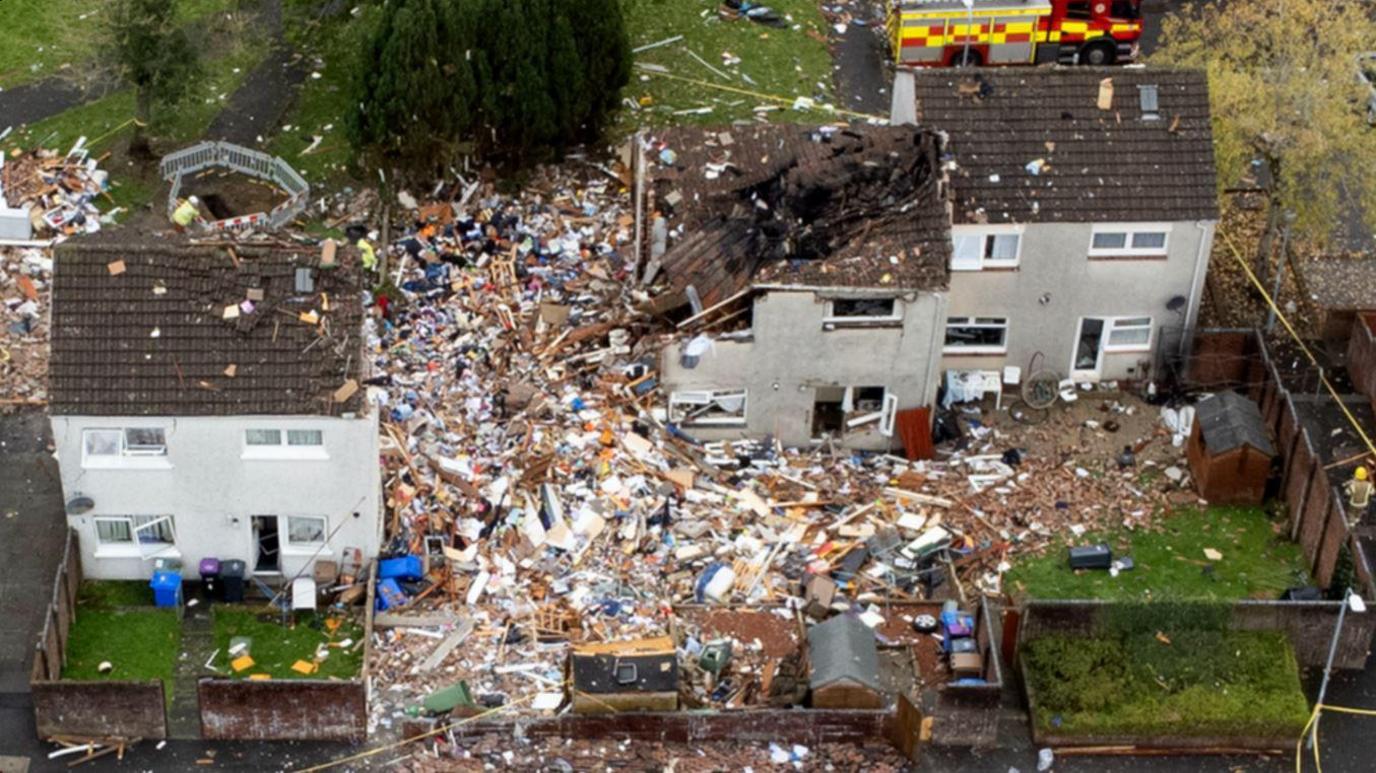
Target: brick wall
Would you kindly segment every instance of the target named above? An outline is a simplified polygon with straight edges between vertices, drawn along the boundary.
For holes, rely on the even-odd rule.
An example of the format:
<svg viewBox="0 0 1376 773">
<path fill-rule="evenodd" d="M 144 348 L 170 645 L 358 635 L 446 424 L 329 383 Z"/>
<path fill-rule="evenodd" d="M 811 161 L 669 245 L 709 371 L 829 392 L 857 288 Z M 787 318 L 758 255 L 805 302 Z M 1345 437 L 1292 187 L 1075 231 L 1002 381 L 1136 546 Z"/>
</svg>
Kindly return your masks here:
<svg viewBox="0 0 1376 773">
<path fill-rule="evenodd" d="M 343 682 L 304 680 L 256 681 L 217 679 L 202 679 L 197 686 L 203 739 L 364 741 L 367 733 L 367 711 L 366 686 L 360 679 Z"/>
</svg>

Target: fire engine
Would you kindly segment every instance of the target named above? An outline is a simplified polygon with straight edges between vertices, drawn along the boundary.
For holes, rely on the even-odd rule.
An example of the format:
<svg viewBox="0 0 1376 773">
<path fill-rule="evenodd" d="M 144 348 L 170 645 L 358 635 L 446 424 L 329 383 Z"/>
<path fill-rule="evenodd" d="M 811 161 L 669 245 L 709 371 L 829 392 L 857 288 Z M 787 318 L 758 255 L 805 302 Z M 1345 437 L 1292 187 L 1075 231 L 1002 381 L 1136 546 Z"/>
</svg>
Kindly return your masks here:
<svg viewBox="0 0 1376 773">
<path fill-rule="evenodd" d="M 1048 63 L 1105 65 L 1136 60 L 1142 31 L 1141 0 L 889 0 L 888 30 L 895 63 L 906 66 L 935 67 L 970 65 L 1003 65 Z"/>
</svg>

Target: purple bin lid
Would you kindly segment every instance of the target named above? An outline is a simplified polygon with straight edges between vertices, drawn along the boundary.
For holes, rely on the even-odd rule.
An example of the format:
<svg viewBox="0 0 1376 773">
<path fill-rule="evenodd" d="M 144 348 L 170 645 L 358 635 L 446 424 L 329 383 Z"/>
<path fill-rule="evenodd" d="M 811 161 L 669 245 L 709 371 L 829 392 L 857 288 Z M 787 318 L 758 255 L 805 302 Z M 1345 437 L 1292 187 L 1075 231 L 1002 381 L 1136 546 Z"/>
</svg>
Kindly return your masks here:
<svg viewBox="0 0 1376 773">
<path fill-rule="evenodd" d="M 220 562 L 218 558 L 202 558 L 199 563 L 199 572 L 202 574 L 218 574 L 220 570 Z"/>
</svg>

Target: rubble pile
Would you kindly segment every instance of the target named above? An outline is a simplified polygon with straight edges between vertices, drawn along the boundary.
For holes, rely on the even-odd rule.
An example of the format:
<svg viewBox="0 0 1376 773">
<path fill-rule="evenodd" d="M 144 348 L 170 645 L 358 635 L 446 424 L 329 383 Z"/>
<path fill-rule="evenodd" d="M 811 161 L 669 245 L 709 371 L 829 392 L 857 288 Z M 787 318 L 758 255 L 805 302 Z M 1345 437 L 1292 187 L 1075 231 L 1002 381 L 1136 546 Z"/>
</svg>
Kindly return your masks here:
<svg viewBox="0 0 1376 773">
<path fill-rule="evenodd" d="M 13 156 L 0 162 L 0 203 L 14 210 L 27 210 L 32 239 L 60 239 L 78 234 L 98 232 L 114 213 L 101 214 L 93 202 L 106 193 L 109 183 L 108 172 L 99 168 L 99 159 L 90 157 L 88 151 L 83 148 L 84 137 L 64 156 L 53 150 L 41 149 Z"/>
<path fill-rule="evenodd" d="M 407 715 L 510 706 L 524 712 L 564 710 L 571 647 L 673 636 L 683 678 L 680 705 L 722 707 L 788 705 L 805 673 L 795 659 L 807 615 L 819 619 L 841 608 L 864 612 L 871 627 L 882 623 L 881 604 L 999 592 L 1010 554 L 1051 544 L 1069 531 L 1148 524 L 1154 511 L 1175 502 L 1178 481 L 1142 487 L 1136 466 L 1114 461 L 1119 441 L 1151 464 L 1149 447 L 1179 458 L 1164 427 L 1120 439 L 1109 416 L 1027 428 L 1006 415 L 956 414 L 965 436 L 928 462 L 834 448 L 786 449 L 773 440 L 701 443 L 667 421 L 656 388 L 656 353 L 665 340 L 642 313 L 631 254 L 634 225 L 623 181 L 589 168 L 585 177 L 545 169 L 516 196 L 500 195 L 489 184 L 461 184 L 434 205 L 401 199 L 415 220 L 389 251 L 388 285 L 373 298 L 368 330 L 376 358 L 371 386 L 384 414 L 385 483 L 389 513 L 387 557 L 406 557 L 404 568 L 383 573 L 371 671 L 384 686 L 372 705 L 374 731 L 395 730 Z M 1056 438 L 1081 432 L 1108 437 L 1113 451 L 1086 463 L 1067 448 L 1018 449 L 1026 431 Z M 700 618 L 704 607 L 746 607 L 782 623 L 778 640 Z M 730 649 L 726 670 L 710 673 L 703 654 L 715 645 Z M 1131 409 L 1104 401 L 1101 411 L 1124 420 Z"/>
<path fill-rule="evenodd" d="M 3 329 L 0 333 L 0 412 L 25 404 L 40 404 L 46 399 L 46 380 L 48 356 L 47 302 L 50 297 L 50 286 L 53 263 L 50 251 L 32 248 L 0 248 L 0 319 Z"/>
</svg>

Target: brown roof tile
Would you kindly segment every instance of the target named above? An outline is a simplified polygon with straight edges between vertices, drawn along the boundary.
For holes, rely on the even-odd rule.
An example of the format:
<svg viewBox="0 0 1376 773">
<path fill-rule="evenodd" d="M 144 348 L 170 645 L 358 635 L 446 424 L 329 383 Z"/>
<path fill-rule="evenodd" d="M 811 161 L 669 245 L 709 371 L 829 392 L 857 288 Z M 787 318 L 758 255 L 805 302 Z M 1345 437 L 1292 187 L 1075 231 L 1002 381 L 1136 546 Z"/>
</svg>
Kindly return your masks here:
<svg viewBox="0 0 1376 773">
<path fill-rule="evenodd" d="M 169 243 L 118 243 L 83 240 L 67 243 L 57 251 L 54 272 L 50 377 L 51 412 L 57 415 L 169 415 L 334 414 L 361 410 L 362 390 L 340 405 L 330 397 L 348 378 L 359 378 L 362 311 L 358 277 L 351 267 L 319 271 L 316 248 L 289 249 L 237 246 L 238 268 L 224 248 Z M 250 287 L 264 291 L 253 312 L 232 320 L 223 319 L 224 307 L 245 301 Z M 296 268 L 312 267 L 316 290 L 308 295 L 295 293 Z M 323 319 L 320 326 L 302 323 L 296 315 L 314 309 Z M 107 265 L 123 260 L 124 272 L 113 276 Z M 224 373 L 231 363 L 236 367 L 233 379 Z M 328 293 L 329 311 L 324 311 L 322 293 Z M 319 331 L 327 326 L 330 334 L 322 339 Z"/>
<path fill-rule="evenodd" d="M 1083 68 L 1041 69 L 922 70 L 915 75 L 919 122 L 948 135 L 948 149 L 955 168 L 949 172 L 955 200 L 954 222 L 1131 222 L 1218 219 L 1207 78 L 1201 70 Z M 1159 119 L 1144 120 L 1140 99 L 1141 86 L 1157 87 Z M 1097 109 L 1100 81 L 1107 77 L 1113 81 L 1112 110 Z M 1028 171 L 1026 165 L 1042 158 L 1047 165 L 1037 175 Z"/>
</svg>

